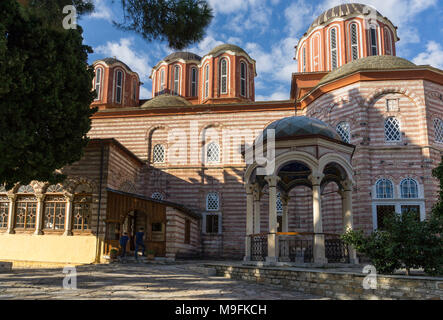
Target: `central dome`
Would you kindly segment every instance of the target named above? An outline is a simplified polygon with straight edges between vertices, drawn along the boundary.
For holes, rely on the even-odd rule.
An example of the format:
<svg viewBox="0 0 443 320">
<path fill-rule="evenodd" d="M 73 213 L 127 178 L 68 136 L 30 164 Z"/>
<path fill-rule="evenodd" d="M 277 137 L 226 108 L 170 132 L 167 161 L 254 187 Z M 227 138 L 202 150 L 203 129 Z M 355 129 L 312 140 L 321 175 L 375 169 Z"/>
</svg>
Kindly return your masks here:
<svg viewBox="0 0 443 320">
<path fill-rule="evenodd" d="M 287 138 L 293 138 L 297 136 L 315 136 L 319 135 L 327 138 L 342 141 L 340 135 L 330 126 L 322 121 L 317 119 L 304 116 L 292 116 L 275 121 L 268 125 L 264 130 L 260 136 L 263 136 L 263 140 L 267 140 L 267 129 L 275 129 L 275 139 L 279 140 Z"/>
</svg>

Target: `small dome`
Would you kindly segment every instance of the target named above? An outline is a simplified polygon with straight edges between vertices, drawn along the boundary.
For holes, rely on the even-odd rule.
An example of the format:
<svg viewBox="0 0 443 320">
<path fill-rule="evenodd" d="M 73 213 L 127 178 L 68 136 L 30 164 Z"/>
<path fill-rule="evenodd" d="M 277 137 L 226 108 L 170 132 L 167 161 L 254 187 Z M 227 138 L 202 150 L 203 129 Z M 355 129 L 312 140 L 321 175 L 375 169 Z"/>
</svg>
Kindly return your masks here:
<svg viewBox="0 0 443 320">
<path fill-rule="evenodd" d="M 209 55 L 213 55 L 221 51 L 232 51 L 238 53 L 243 53 L 249 56 L 246 51 L 238 46 L 231 44 L 222 44 L 212 49 L 208 54 Z"/>
<path fill-rule="evenodd" d="M 373 56 L 365 57 L 360 59 L 354 60 L 327 74 L 326 76 L 322 78 L 318 85 L 320 85 L 354 73 L 358 71 L 367 70 L 382 70 L 405 69 L 410 69 L 416 67 L 415 64 L 405 59 L 394 56 L 384 55 L 382 56 Z"/>
<path fill-rule="evenodd" d="M 141 108 L 156 108 L 161 107 L 180 106 L 184 106 L 191 105 L 191 103 L 185 99 L 181 97 L 167 94 L 163 94 L 149 100 L 142 105 Z"/>
<path fill-rule="evenodd" d="M 368 5 L 356 3 L 345 3 L 347 4 L 342 4 L 329 9 L 325 11 L 315 19 L 305 34 L 309 34 L 313 29 L 322 24 L 326 24 L 330 21 L 335 18 L 342 17 L 355 14 L 361 14 L 366 15 L 371 12 L 374 8 Z M 380 12 L 376 11 L 376 15 L 380 17 L 384 17 Z"/>
<path fill-rule="evenodd" d="M 99 62 L 104 62 L 109 66 L 111 66 L 118 63 L 122 64 L 128 71 L 132 72 L 131 68 L 128 65 L 121 61 L 115 58 L 108 57 L 103 59 L 97 60 L 92 64 L 94 65 Z"/>
<path fill-rule="evenodd" d="M 272 123 L 265 128 L 261 135 L 263 136 L 263 140 L 266 140 L 267 136 L 267 129 L 275 129 L 275 138 L 276 140 L 288 138 L 292 138 L 296 136 L 305 136 L 318 135 L 337 140 L 342 141 L 342 140 L 338 133 L 330 126 L 322 121 L 317 119 L 304 116 L 293 116 L 278 120 Z"/>
<path fill-rule="evenodd" d="M 174 52 L 162 60 L 166 62 L 167 62 L 178 59 L 182 59 L 186 61 L 200 61 L 201 59 L 201 57 L 196 54 L 189 52 Z"/>
</svg>

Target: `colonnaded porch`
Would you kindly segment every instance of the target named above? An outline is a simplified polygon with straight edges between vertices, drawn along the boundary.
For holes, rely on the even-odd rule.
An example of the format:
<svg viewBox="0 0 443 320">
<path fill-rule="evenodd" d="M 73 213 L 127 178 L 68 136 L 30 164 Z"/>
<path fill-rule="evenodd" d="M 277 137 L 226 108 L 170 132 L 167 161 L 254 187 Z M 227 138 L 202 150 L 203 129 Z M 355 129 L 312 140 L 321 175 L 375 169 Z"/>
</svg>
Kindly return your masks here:
<svg viewBox="0 0 443 320">
<path fill-rule="evenodd" d="M 246 224 L 245 263 L 263 262 L 267 264 L 274 264 L 279 262 L 310 263 L 321 265 L 328 263 L 358 263 L 355 250 L 344 245 L 339 236 L 345 231 L 353 228 L 352 206 L 353 172 L 351 161 L 355 147 L 342 141 L 333 129 L 319 120 L 305 117 L 289 117 L 270 124 L 260 138 L 264 139 L 263 150 L 267 150 L 265 157 L 271 170 L 255 162 L 247 167 L 245 174 L 245 183 L 247 203 Z M 289 228 L 289 216 L 297 213 L 298 207 L 289 212 L 288 205 L 291 197 L 298 197 L 296 187 L 302 187 L 308 190 L 308 195 L 312 204 L 312 232 L 292 232 Z M 341 216 L 336 219 L 342 222 L 341 233 L 325 233 L 322 205 L 322 194 L 329 184 L 336 184 L 335 193 L 341 197 Z M 268 200 L 268 231 L 260 230 L 262 225 L 261 204 L 265 187 L 267 188 Z M 281 201 L 282 213 L 280 231 L 277 217 L 277 200 Z M 274 130 L 275 138 L 274 147 L 268 139 L 268 129 Z"/>
</svg>

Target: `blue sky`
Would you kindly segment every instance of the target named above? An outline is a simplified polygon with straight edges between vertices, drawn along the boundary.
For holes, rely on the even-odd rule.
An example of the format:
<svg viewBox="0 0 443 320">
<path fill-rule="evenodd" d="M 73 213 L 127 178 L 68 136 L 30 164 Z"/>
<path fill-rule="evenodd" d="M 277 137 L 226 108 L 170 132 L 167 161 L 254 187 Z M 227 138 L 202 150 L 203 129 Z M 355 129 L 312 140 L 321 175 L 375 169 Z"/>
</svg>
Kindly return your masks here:
<svg viewBox="0 0 443 320">
<path fill-rule="evenodd" d="M 205 38 L 199 43 L 193 45 L 185 49 L 202 56 L 220 43 L 232 43 L 244 48 L 257 63 L 256 100 L 283 100 L 289 98 L 291 73 L 298 71 L 294 59 L 294 47 L 315 18 L 325 10 L 338 4 L 354 1 L 326 0 L 312 1 L 300 0 L 207 0 L 214 10 L 215 17 L 207 30 Z M 152 85 L 149 75 L 153 66 L 172 51 L 166 43 L 157 41 L 147 42 L 134 33 L 120 31 L 112 25 L 112 20 L 121 21 L 120 0 L 94 0 L 96 9 L 94 13 L 81 19 L 78 23 L 83 27 L 85 43 L 93 48 L 94 52 L 89 58 L 90 63 L 101 58 L 114 56 L 123 61 L 138 73 L 144 84 L 141 89 L 141 98 L 151 98 Z M 362 0 L 356 2 L 372 5 L 398 27 L 398 33 L 401 40 L 397 44 L 397 55 L 419 64 L 428 64 L 443 69 L 443 0 Z"/>
</svg>

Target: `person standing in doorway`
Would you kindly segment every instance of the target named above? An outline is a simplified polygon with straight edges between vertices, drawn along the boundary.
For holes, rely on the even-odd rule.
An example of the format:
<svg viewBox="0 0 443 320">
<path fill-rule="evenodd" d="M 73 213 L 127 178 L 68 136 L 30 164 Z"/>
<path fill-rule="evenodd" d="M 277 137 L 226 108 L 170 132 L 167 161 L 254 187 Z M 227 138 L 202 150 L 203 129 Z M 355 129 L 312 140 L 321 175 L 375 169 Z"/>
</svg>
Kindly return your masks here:
<svg viewBox="0 0 443 320">
<path fill-rule="evenodd" d="M 121 256 L 119 256 L 123 259 L 124 257 L 125 259 L 126 253 L 127 242 L 129 241 L 129 236 L 128 238 L 127 232 L 124 232 L 122 236 L 121 236 L 119 241 L 121 250 L 122 252 Z"/>
<path fill-rule="evenodd" d="M 135 237 L 136 242 L 135 247 L 135 258 L 137 261 L 138 257 L 138 255 L 139 245 L 142 249 L 142 256 L 145 256 L 145 252 L 144 237 L 144 228 L 140 228 Z"/>
</svg>

